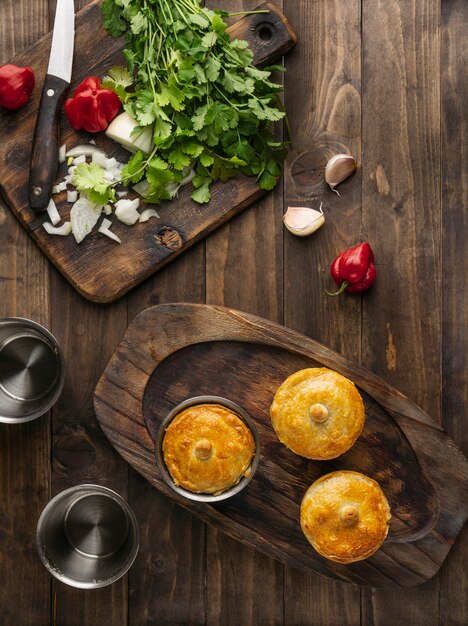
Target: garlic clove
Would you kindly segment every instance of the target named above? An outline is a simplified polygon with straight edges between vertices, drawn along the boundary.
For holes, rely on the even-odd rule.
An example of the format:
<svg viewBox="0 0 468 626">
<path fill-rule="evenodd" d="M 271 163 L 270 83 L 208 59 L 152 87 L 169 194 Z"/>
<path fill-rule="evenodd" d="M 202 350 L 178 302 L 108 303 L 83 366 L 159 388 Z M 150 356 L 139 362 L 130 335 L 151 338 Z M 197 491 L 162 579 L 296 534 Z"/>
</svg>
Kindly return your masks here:
<svg viewBox="0 0 468 626">
<path fill-rule="evenodd" d="M 351 175 L 357 168 L 356 162 L 353 156 L 346 154 L 337 154 L 329 160 L 325 168 L 325 180 L 334 192 L 335 191 L 335 187 Z"/>
<path fill-rule="evenodd" d="M 322 204 L 320 204 L 319 210 L 312 209 L 307 207 L 288 207 L 287 212 L 284 214 L 283 219 L 285 226 L 292 234 L 299 236 L 308 236 L 320 228 L 325 223 L 325 217 L 322 210 Z"/>
</svg>

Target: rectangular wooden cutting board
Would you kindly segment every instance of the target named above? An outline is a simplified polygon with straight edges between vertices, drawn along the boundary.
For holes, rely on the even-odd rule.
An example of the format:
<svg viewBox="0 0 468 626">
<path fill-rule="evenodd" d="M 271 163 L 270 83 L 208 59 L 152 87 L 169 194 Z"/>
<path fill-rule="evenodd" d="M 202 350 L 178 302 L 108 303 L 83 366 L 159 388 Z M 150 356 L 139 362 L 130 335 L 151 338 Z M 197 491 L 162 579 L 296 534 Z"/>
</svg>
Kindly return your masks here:
<svg viewBox="0 0 468 626">
<path fill-rule="evenodd" d="M 33 66 L 38 83 L 29 105 L 16 112 L 0 111 L 0 192 L 13 212 L 43 251 L 75 288 L 85 297 L 96 302 L 110 302 L 120 297 L 233 216 L 249 206 L 264 194 L 254 179 L 241 175 L 225 183 L 215 183 L 212 188 L 212 200 L 206 205 L 199 205 L 190 200 L 190 190 L 182 190 L 178 198 L 157 208 L 160 219 L 128 227 L 116 221 L 113 230 L 122 240 L 121 246 L 97 233 L 93 233 L 78 245 L 72 237 L 49 236 L 41 225 L 48 218 L 29 209 L 28 196 L 29 166 L 32 140 L 41 91 L 39 87 L 45 75 L 50 50 L 51 38 L 49 34 L 11 61 L 20 66 Z M 75 53 L 71 91 L 88 75 L 104 76 L 112 66 L 122 64 L 123 40 L 110 38 L 102 27 L 101 4 L 99 0 L 81 10 L 76 17 Z M 246 39 L 254 53 L 254 64 L 263 65 L 274 62 L 295 45 L 296 36 L 282 13 L 273 5 L 267 3 L 258 8 L 268 9 L 269 13 L 244 16 L 227 31 L 235 38 Z M 90 141 L 94 136 L 81 131 L 73 131 L 62 112 L 61 123 L 61 140 L 70 148 Z M 95 139 L 99 148 L 125 163 L 131 155 L 100 133 Z M 67 218 L 71 205 L 66 203 L 64 193 L 55 198 L 62 217 Z M 63 179 L 67 168 L 62 165 L 56 180 Z"/>
<path fill-rule="evenodd" d="M 426 582 L 438 571 L 465 522 L 468 512 L 468 463 L 454 443 L 436 422 L 410 400 L 375 375 L 319 343 L 270 321 L 226 308 L 203 305 L 174 304 L 155 306 L 139 314 L 130 325 L 111 359 L 96 388 L 94 403 L 97 419 L 109 440 L 126 461 L 156 488 L 217 528 L 256 549 L 297 568 L 310 569 L 335 579 L 373 587 L 409 587 Z M 239 404 L 254 421 L 260 436 L 260 463 L 252 480 L 242 492 L 227 500 L 211 505 L 185 499 L 167 485 L 156 463 L 156 442 L 162 419 L 182 401 L 199 395 L 222 396 Z M 315 461 L 296 455 L 280 443 L 271 425 L 269 409 L 276 390 L 287 377 L 296 371 L 310 367 L 326 367 L 342 374 L 354 382 L 364 400 L 366 419 L 363 431 L 353 447 L 338 458 L 327 461 Z M 358 471 L 378 481 L 388 499 L 392 514 L 388 536 L 380 549 L 366 560 L 344 565 L 323 559 L 307 542 L 299 524 L 300 505 L 307 488 L 320 476 L 336 470 Z"/>
</svg>

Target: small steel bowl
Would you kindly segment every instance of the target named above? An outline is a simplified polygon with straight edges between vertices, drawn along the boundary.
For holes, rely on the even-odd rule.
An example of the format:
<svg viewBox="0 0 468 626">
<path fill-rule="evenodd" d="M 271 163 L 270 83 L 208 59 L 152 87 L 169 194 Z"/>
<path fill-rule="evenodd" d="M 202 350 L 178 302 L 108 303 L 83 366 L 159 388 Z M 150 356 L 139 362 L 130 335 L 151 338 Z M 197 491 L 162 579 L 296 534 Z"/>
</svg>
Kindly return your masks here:
<svg viewBox="0 0 468 626">
<path fill-rule="evenodd" d="M 44 414 L 55 404 L 61 393 L 64 382 L 64 359 L 57 341 L 49 331 L 36 322 L 21 318 L 6 318 L 0 320 L 0 422 L 15 424 L 33 420 Z"/>
<path fill-rule="evenodd" d="M 126 502 L 114 491 L 98 485 L 83 484 L 67 489 L 56 496 L 46 505 L 38 521 L 36 535 L 36 544 L 39 555 L 44 565 L 53 576 L 64 583 L 76 588 L 91 589 L 103 587 L 111 584 L 123 576 L 133 564 L 139 549 L 139 539 L 137 522 L 134 513 Z"/>
<path fill-rule="evenodd" d="M 243 408 L 232 401 L 222 397 L 214 396 L 201 396 L 190 398 L 182 402 L 172 409 L 160 425 L 156 445 L 156 458 L 158 466 L 165 481 L 176 493 L 188 499 L 199 502 L 215 503 L 230 498 L 243 490 L 252 479 L 258 466 L 260 458 L 260 438 L 256 427 L 253 421 Z M 204 493 L 193 492 L 175 484 L 168 470 L 164 461 L 163 448 L 163 441 L 166 430 L 172 420 L 183 410 L 191 406 L 201 404 L 217 404 L 222 405 L 231 410 L 239 416 L 249 428 L 254 439 L 255 447 L 255 452 L 251 464 L 251 470 L 248 477 L 242 477 L 239 482 L 220 494 L 215 495 Z"/>
</svg>

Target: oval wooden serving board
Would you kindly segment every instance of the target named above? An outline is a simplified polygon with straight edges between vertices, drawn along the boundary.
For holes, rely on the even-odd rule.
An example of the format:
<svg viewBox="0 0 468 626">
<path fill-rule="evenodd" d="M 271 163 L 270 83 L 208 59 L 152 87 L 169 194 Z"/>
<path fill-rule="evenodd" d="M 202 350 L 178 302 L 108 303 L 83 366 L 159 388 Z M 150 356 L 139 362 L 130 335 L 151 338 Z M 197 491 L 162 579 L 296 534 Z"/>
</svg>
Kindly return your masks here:
<svg viewBox="0 0 468 626">
<path fill-rule="evenodd" d="M 181 190 L 178 198 L 157 208 L 161 219 L 153 219 L 146 223 L 128 227 L 114 219 L 112 229 L 122 240 L 121 246 L 95 231 L 79 245 L 72 237 L 49 236 L 41 225 L 48 220 L 47 214 L 34 212 L 29 208 L 28 189 L 29 165 L 33 135 L 41 89 L 36 89 L 29 104 L 16 112 L 0 112 L 0 192 L 15 215 L 47 256 L 78 291 L 88 299 L 98 302 L 108 302 L 117 299 L 232 217 L 249 206 L 264 194 L 254 178 L 241 175 L 225 183 L 215 183 L 212 188 L 212 200 L 206 205 L 198 205 L 191 200 L 189 188 Z M 113 65 L 123 65 L 123 38 L 113 39 L 103 30 L 101 14 L 101 1 L 97 0 L 80 11 L 76 17 L 75 53 L 71 91 L 88 75 L 105 76 Z M 266 14 L 246 15 L 227 30 L 232 37 L 247 40 L 254 54 L 254 63 L 263 66 L 278 60 L 295 45 L 296 35 L 280 10 L 272 4 L 266 3 L 257 8 L 269 10 Z M 19 66 L 32 65 L 39 83 L 44 77 L 48 62 L 51 40 L 50 33 L 11 61 Z M 63 113 L 61 119 L 61 140 L 70 148 L 90 141 L 94 137 L 83 131 L 73 131 Z M 121 162 L 126 162 L 131 154 L 101 133 L 95 137 L 98 147 Z M 71 205 L 66 203 L 66 192 L 54 197 L 62 217 L 67 220 Z M 62 180 L 68 170 L 64 163 L 58 172 L 57 181 Z"/>
<path fill-rule="evenodd" d="M 311 569 L 333 578 L 373 587 L 417 585 L 431 578 L 441 566 L 468 515 L 468 463 L 448 435 L 425 413 L 410 400 L 365 369 L 311 339 L 269 321 L 233 310 L 203 305 L 176 304 L 154 306 L 134 318 L 96 387 L 94 403 L 98 421 L 116 450 L 155 487 L 222 531 L 292 566 Z M 257 424 L 262 446 L 259 468 L 247 489 L 230 500 L 211 505 L 186 501 L 169 489 L 155 463 L 155 438 L 160 423 L 169 410 L 185 398 L 202 394 L 227 396 L 246 409 Z M 351 450 L 340 458 L 326 462 L 311 461 L 293 454 L 278 441 L 270 424 L 269 409 L 275 391 L 284 379 L 299 368 L 328 366 L 353 380 L 363 396 L 366 409 L 366 423 L 363 433 Z M 388 497 L 393 514 L 388 537 L 382 548 L 368 560 L 348 565 L 336 564 L 319 556 L 302 535 L 299 522 L 300 502 L 307 488 L 319 476 L 338 469 L 358 470 L 377 480 Z"/>
</svg>

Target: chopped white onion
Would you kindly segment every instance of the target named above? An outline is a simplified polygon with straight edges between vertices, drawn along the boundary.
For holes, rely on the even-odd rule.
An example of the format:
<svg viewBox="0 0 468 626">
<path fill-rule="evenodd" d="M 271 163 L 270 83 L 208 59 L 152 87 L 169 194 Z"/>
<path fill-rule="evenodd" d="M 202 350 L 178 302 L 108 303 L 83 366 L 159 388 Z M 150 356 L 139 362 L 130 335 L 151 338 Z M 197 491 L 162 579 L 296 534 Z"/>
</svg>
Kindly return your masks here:
<svg viewBox="0 0 468 626">
<path fill-rule="evenodd" d="M 56 185 L 52 187 L 52 194 L 54 195 L 60 193 L 60 189 L 59 185 Z"/>
<path fill-rule="evenodd" d="M 122 199 L 115 203 L 115 215 L 119 220 L 127 225 L 132 225 L 136 223 L 139 219 L 139 214 L 137 210 L 140 203 L 139 199 L 132 200 L 126 199 Z"/>
<path fill-rule="evenodd" d="M 149 190 L 150 186 L 149 182 L 145 179 L 133 186 L 133 190 L 135 190 L 139 195 L 143 197 L 146 196 Z"/>
<path fill-rule="evenodd" d="M 48 222 L 43 223 L 43 226 L 47 233 L 54 235 L 58 235 L 65 236 L 69 235 L 72 231 L 72 227 L 71 222 L 67 221 L 63 225 L 59 227 L 55 227 Z"/>
<path fill-rule="evenodd" d="M 152 217 L 160 218 L 158 217 L 160 217 L 158 213 L 153 209 L 145 209 L 141 214 L 139 218 L 139 222 L 141 223 L 146 222 Z"/>
<path fill-rule="evenodd" d="M 103 234 L 112 239 L 120 244 L 121 242 L 120 238 L 112 232 L 111 232 L 109 228 L 112 222 L 111 221 L 107 219 L 103 219 L 102 223 L 98 230 L 99 233 Z"/>
<path fill-rule="evenodd" d="M 92 160 L 95 164 L 96 163 L 105 169 L 106 168 L 106 164 L 108 160 L 105 154 L 99 151 L 98 151 L 92 155 Z"/>
<path fill-rule="evenodd" d="M 72 177 L 76 169 L 76 166 L 70 166 L 68 170 L 68 174 Z"/>
<path fill-rule="evenodd" d="M 89 143 L 93 145 L 96 145 L 96 141 L 93 139 L 91 139 Z"/>
<path fill-rule="evenodd" d="M 59 152 L 59 163 L 64 163 L 66 160 L 66 144 L 64 144 L 60 147 Z"/>
<path fill-rule="evenodd" d="M 123 191 L 118 191 L 117 194 L 118 198 L 122 198 L 128 195 L 128 190 L 121 190 Z"/>
<path fill-rule="evenodd" d="M 111 172 L 107 171 L 104 171 L 103 178 L 109 182 L 115 181 L 114 180 L 114 176 Z"/>
<path fill-rule="evenodd" d="M 75 203 L 78 199 L 78 192 L 75 190 L 68 190 L 67 193 L 67 202 L 71 203 Z"/>
<path fill-rule="evenodd" d="M 105 169 L 109 171 L 117 167 L 118 163 L 116 159 L 112 157 L 107 159 Z"/>
<path fill-rule="evenodd" d="M 192 181 L 196 174 L 195 170 L 190 167 L 186 167 L 188 168 L 184 168 L 183 173 L 184 177 L 180 183 L 180 186 L 183 186 L 187 184 Z"/>
<path fill-rule="evenodd" d="M 86 145 L 80 145 L 73 148 L 66 153 L 65 157 L 79 157 L 83 156 L 88 157 L 92 157 L 97 154 L 105 156 L 104 152 L 100 150 L 93 145 L 88 144 Z"/>
<path fill-rule="evenodd" d="M 73 165 L 77 166 L 78 165 L 84 163 L 86 163 L 86 156 L 84 155 L 82 155 L 75 158 L 74 157 Z"/>
<path fill-rule="evenodd" d="M 51 198 L 50 201 L 47 207 L 47 212 L 51 222 L 53 226 L 56 226 L 61 220 L 60 216 L 57 209 L 55 202 Z"/>
<path fill-rule="evenodd" d="M 110 204 L 108 204 L 103 207 L 103 213 L 107 215 L 113 214 L 112 213 L 112 208 Z"/>
<path fill-rule="evenodd" d="M 90 233 L 100 217 L 102 209 L 102 205 L 97 205 L 92 202 L 86 197 L 82 196 L 73 206 L 70 212 L 70 217 L 72 225 L 72 231 L 76 241 L 79 243 Z"/>
</svg>

